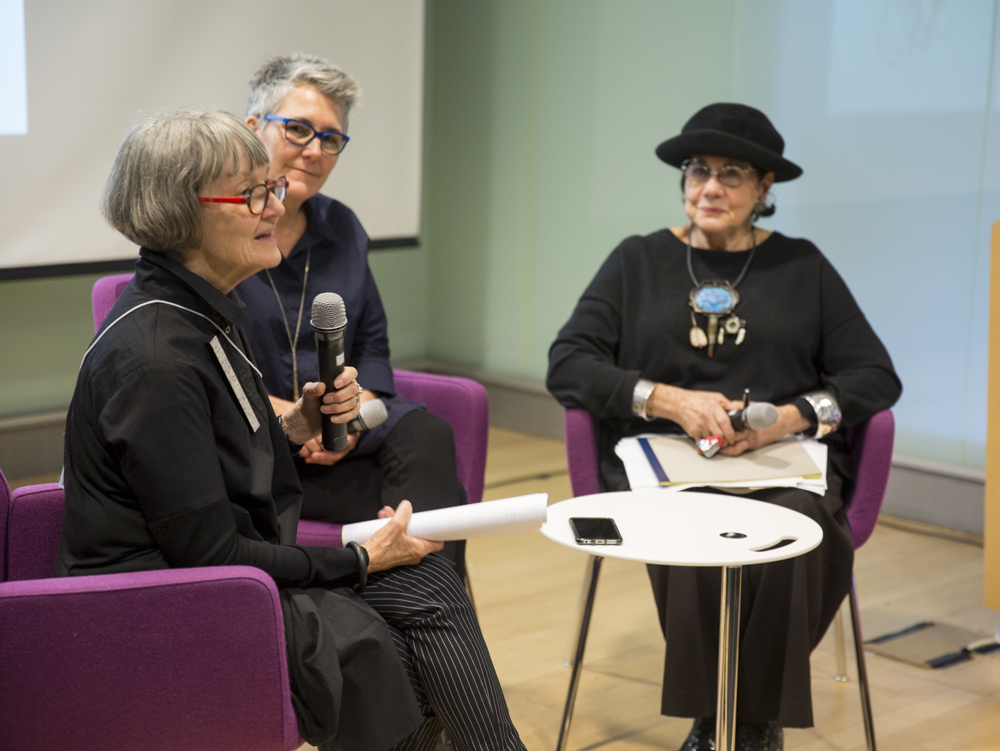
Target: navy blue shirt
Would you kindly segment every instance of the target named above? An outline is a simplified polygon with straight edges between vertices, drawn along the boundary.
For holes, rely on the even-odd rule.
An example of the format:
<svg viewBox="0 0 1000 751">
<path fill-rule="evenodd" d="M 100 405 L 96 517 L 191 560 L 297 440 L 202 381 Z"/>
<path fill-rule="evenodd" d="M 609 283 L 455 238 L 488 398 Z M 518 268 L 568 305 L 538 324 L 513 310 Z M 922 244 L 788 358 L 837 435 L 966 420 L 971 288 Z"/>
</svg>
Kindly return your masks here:
<svg viewBox="0 0 1000 751">
<path fill-rule="evenodd" d="M 395 394 L 392 370 L 390 365 L 386 315 L 367 260 L 368 236 L 353 211 L 336 200 L 318 194 L 302 204 L 308 218 L 306 231 L 286 258 L 275 268 L 270 270 L 293 337 L 298 319 L 307 257 L 310 265 L 300 329 L 296 349 L 300 392 L 303 384 L 319 379 L 315 340 L 309 322 L 312 301 L 319 293 L 334 292 L 343 298 L 348 320 L 345 336 L 346 364 L 359 370 L 358 381 L 363 387 L 380 393 L 387 407 L 388 419 L 384 424 L 363 435 L 353 453 L 360 454 L 375 451 L 402 416 L 422 407 Z M 243 330 L 251 345 L 268 393 L 281 399 L 292 400 L 292 353 L 278 301 L 266 272 L 262 271 L 242 282 L 236 289 L 246 306 Z"/>
</svg>

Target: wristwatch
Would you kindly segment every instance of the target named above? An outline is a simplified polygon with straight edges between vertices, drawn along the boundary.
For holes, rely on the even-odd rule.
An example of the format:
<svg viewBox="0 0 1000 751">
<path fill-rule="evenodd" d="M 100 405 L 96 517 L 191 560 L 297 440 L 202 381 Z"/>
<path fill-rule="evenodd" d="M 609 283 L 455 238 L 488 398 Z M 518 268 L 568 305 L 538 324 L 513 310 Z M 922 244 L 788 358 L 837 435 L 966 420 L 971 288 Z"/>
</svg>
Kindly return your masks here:
<svg viewBox="0 0 1000 751">
<path fill-rule="evenodd" d="M 646 411 L 647 403 L 656 385 L 656 383 L 649 380 L 640 378 L 637 382 L 634 388 L 632 398 L 632 412 L 637 416 L 642 418 L 647 421 L 652 421 L 654 418 L 648 415 Z"/>
</svg>

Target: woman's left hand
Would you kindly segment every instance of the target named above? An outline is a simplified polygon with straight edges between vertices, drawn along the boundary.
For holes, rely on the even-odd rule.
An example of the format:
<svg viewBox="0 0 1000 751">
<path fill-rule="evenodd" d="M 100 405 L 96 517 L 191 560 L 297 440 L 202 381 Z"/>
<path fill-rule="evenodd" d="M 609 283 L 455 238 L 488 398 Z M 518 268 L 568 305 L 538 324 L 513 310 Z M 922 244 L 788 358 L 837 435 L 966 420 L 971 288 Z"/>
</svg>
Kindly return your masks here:
<svg viewBox="0 0 1000 751">
<path fill-rule="evenodd" d="M 361 401 L 359 397 L 360 388 L 356 382 L 357 370 L 351 367 L 346 367 L 334 383 L 336 390 L 326 394 L 324 383 L 307 383 L 303 386 L 302 397 L 288 410 L 282 416 L 282 422 L 286 435 L 295 443 L 304 444 L 321 434 L 322 420 L 327 419 L 335 423 L 346 423 L 358 416 Z"/>
<path fill-rule="evenodd" d="M 808 422 L 794 405 L 782 405 L 777 408 L 779 417 L 775 425 L 763 430 L 747 430 L 736 432 L 734 442 L 724 445 L 718 452 L 723 455 L 736 456 L 748 451 L 760 448 L 781 439 L 790 434 L 805 431 L 809 426 Z"/>
<path fill-rule="evenodd" d="M 340 461 L 356 447 L 359 437 L 358 433 L 350 433 L 348 437 L 348 447 L 340 451 L 327 451 L 318 437 L 306 442 L 299 451 L 299 455 L 306 464 L 317 464 L 327 466 L 332 466 Z"/>
</svg>

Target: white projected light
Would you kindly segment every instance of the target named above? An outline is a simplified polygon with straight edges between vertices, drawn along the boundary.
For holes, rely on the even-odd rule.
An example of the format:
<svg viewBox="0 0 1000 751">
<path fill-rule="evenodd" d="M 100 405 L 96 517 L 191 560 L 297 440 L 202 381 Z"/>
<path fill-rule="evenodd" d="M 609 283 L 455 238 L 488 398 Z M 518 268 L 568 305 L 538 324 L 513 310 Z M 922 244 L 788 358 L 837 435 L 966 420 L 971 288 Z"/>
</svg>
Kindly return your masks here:
<svg viewBox="0 0 1000 751">
<path fill-rule="evenodd" d="M 0 135 L 26 135 L 28 126 L 24 5 L 22 0 L 0 0 Z"/>
<path fill-rule="evenodd" d="M 3 237 L 0 243 L 0 280 L 42 274 L 108 270 L 107 263 L 123 269 L 134 263 L 138 249 L 102 219 L 98 205 L 117 150 L 129 129 L 145 115 L 187 107 L 227 111 L 245 117 L 247 82 L 266 57 L 300 51 L 329 59 L 358 80 L 363 93 L 349 120 L 350 143 L 321 192 L 352 208 L 376 247 L 407 247 L 418 243 L 420 224 L 423 90 L 424 0 L 405 0 L 359 3 L 348 0 L 284 0 L 279 21 L 261 23 L 275 13 L 275 4 L 266 0 L 242 0 L 238 3 L 179 0 L 164 2 L 49 0 L 0 0 L 0 132 L 21 135 L 0 138 L 0 163 L 9 179 L 0 181 L 0 213 L 3 217 Z M 30 88 L 31 128 L 27 131 L 26 48 L 31 50 Z"/>
</svg>

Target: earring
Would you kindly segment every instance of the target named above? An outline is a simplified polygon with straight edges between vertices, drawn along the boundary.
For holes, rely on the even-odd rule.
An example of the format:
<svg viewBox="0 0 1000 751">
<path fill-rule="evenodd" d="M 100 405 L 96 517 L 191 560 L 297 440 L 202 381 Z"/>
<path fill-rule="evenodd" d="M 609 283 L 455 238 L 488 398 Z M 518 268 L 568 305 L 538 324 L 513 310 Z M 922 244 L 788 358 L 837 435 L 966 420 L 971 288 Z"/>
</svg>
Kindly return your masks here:
<svg viewBox="0 0 1000 751">
<path fill-rule="evenodd" d="M 753 207 L 753 212 L 755 216 L 761 216 L 765 210 L 765 206 L 762 200 L 758 198 L 755 203 Z"/>
</svg>

